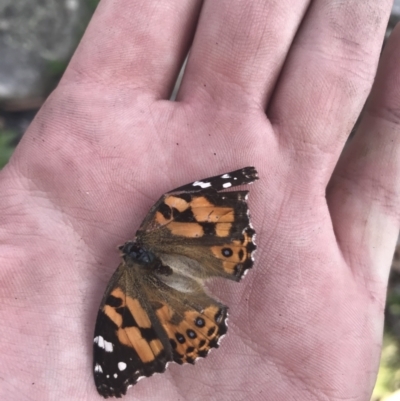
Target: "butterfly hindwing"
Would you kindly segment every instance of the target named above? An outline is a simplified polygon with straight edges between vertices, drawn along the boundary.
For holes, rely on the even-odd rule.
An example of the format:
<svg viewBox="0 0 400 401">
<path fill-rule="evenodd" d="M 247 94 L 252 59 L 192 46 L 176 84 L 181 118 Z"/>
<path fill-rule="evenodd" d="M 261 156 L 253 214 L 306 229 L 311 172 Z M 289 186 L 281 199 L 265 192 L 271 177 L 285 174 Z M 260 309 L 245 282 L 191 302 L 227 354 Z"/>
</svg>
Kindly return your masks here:
<svg viewBox="0 0 400 401">
<path fill-rule="evenodd" d="M 156 274 L 158 292 L 149 292 L 149 300 L 169 340 L 174 361 L 180 364 L 187 363 L 193 363 L 198 357 L 205 357 L 210 349 L 218 347 L 220 338 L 227 332 L 226 320 L 227 314 L 227 307 L 210 297 L 204 292 L 203 287 L 196 279 L 177 270 L 172 269 L 171 274 Z M 172 266 L 180 263 L 172 260 Z"/>
</svg>

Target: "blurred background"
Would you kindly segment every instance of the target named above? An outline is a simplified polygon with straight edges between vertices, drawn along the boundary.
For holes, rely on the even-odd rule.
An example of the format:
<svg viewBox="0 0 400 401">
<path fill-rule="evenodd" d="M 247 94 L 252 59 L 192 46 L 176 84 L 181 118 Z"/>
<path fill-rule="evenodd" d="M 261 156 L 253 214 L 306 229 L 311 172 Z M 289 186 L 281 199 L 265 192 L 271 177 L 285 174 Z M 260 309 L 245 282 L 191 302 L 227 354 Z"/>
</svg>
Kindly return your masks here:
<svg viewBox="0 0 400 401">
<path fill-rule="evenodd" d="M 86 28 L 99 0 L 0 0 L 0 169 L 4 166 L 30 123 L 50 92 L 55 88 Z M 400 240 L 395 252 L 390 278 L 385 313 L 386 317 L 384 339 L 379 375 L 371 401 L 400 401 Z M 395 0 L 385 38 L 389 36 L 396 23 L 400 21 L 400 0 Z"/>
</svg>

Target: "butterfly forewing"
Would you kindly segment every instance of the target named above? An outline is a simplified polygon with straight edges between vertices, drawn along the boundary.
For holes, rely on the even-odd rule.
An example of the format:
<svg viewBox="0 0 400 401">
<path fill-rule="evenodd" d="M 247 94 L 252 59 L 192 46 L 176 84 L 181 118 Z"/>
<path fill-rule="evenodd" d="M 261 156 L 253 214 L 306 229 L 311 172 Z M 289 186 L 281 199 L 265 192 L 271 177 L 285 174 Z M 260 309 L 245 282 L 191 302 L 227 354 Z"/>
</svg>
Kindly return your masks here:
<svg viewBox="0 0 400 401">
<path fill-rule="evenodd" d="M 248 269 L 253 266 L 254 252 L 256 248 L 254 242 L 255 232 L 250 223 L 247 201 L 247 191 L 218 192 L 202 191 L 195 193 L 177 192 L 165 195 L 157 202 L 150 217 L 148 217 L 137 233 L 137 237 L 140 242 L 148 244 L 158 254 L 171 254 L 184 256 L 195 260 L 201 264 L 203 271 L 207 277 L 219 276 L 238 281 Z M 160 258 L 166 260 L 165 256 Z M 163 240 L 159 241 L 160 236 Z"/>
<path fill-rule="evenodd" d="M 126 393 L 127 386 L 135 384 L 142 377 L 147 377 L 157 372 L 164 372 L 167 362 L 172 360 L 172 353 L 170 347 L 169 340 L 159 322 L 152 308 L 143 301 L 144 295 L 141 290 L 143 277 L 137 270 L 141 267 L 128 264 L 124 261 L 115 273 L 105 294 L 97 316 L 94 339 L 94 374 L 97 391 L 106 398 L 110 396 L 119 397 Z"/>
</svg>

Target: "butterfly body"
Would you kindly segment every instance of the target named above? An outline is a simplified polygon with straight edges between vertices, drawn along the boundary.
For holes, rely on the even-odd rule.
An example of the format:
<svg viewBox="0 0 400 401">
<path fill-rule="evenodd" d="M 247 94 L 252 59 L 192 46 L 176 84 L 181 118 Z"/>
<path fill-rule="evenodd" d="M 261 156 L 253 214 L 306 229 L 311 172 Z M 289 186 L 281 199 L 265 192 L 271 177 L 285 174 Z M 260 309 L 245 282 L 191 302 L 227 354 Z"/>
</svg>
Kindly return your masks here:
<svg viewBox="0 0 400 401">
<path fill-rule="evenodd" d="M 258 178 L 254 168 L 249 167 L 186 185 L 163 195 L 150 210 L 133 239 L 120 247 L 122 262 L 110 281 L 100 306 L 96 323 L 94 342 L 94 376 L 98 392 L 106 398 L 110 396 L 119 397 L 126 393 L 127 388 L 137 382 L 140 378 L 163 372 L 168 362 L 193 363 L 198 358 L 206 356 L 210 349 L 218 347 L 219 340 L 226 332 L 227 307 L 209 296 L 204 290 L 204 280 L 213 277 L 221 277 L 238 281 L 253 264 L 254 242 L 255 232 L 250 224 L 247 203 L 247 191 L 218 192 L 228 187 L 250 183 Z"/>
</svg>

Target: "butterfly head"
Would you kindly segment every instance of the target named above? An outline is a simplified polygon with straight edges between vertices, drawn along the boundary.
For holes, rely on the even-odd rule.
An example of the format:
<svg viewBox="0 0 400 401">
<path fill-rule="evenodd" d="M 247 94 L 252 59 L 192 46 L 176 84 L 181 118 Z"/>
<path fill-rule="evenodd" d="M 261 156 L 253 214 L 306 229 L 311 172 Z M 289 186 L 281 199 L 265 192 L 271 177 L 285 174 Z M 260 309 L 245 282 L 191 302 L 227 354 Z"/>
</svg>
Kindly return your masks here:
<svg viewBox="0 0 400 401">
<path fill-rule="evenodd" d="M 135 241 L 128 241 L 123 245 L 119 247 L 121 254 L 125 261 L 128 259 L 137 263 L 142 264 L 148 264 L 152 263 L 155 259 L 155 255 L 151 252 L 147 250 L 142 246 Z"/>
</svg>

